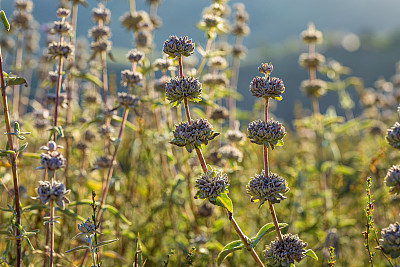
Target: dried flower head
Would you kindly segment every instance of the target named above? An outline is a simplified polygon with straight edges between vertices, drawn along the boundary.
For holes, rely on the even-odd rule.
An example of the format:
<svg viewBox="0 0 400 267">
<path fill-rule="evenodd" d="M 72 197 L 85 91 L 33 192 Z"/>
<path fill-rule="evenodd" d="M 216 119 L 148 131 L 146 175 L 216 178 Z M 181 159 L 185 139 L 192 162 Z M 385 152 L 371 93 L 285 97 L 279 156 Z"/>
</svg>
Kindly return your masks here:
<svg viewBox="0 0 400 267">
<path fill-rule="evenodd" d="M 228 29 L 226 22 L 223 18 L 217 15 L 216 15 L 208 13 L 204 14 L 201 20 L 197 25 L 199 29 L 203 31 L 207 31 L 209 34 L 213 31 L 215 31 L 219 33 L 225 33 L 229 30 Z"/>
<path fill-rule="evenodd" d="M 308 26 L 308 29 L 304 31 L 301 33 L 301 37 L 304 43 L 311 44 L 320 43 L 322 40 L 323 36 L 321 32 L 315 29 L 315 28 L 314 24 L 310 23 Z"/>
<path fill-rule="evenodd" d="M 182 122 L 178 125 L 175 125 L 175 131 L 173 131 L 174 139 L 169 143 L 179 146 L 185 146 L 188 152 L 192 152 L 192 150 L 196 148 L 200 149 L 202 144 L 207 145 L 209 140 L 213 139 L 220 134 L 219 133 L 215 133 L 211 124 L 205 119 L 200 119 L 196 120 L 193 120 L 190 125 L 188 122 Z"/>
<path fill-rule="evenodd" d="M 121 71 L 121 85 L 124 86 L 131 87 L 129 86 L 139 85 L 143 78 L 141 73 L 126 69 L 126 70 Z"/>
<path fill-rule="evenodd" d="M 95 233 L 100 234 L 101 234 L 100 232 L 96 230 L 96 226 L 95 225 L 89 217 L 86 221 L 80 224 L 78 224 L 78 230 L 82 233 L 80 234 L 91 235 Z"/>
<path fill-rule="evenodd" d="M 153 64 L 154 69 L 157 70 L 164 72 L 173 68 L 173 61 L 167 58 L 159 58 L 155 60 Z"/>
<path fill-rule="evenodd" d="M 282 138 L 286 135 L 285 129 L 282 124 L 277 121 L 272 120 L 268 121 L 257 120 L 249 124 L 248 131 L 248 137 L 252 143 L 255 143 L 260 145 L 264 145 L 268 147 L 271 146 L 272 150 L 276 146 L 282 146 L 283 144 Z"/>
<path fill-rule="evenodd" d="M 225 136 L 230 142 L 234 143 L 242 141 L 244 137 L 244 134 L 238 130 L 228 130 L 225 135 Z"/>
<path fill-rule="evenodd" d="M 94 26 L 89 30 L 88 35 L 89 37 L 95 39 L 93 40 L 97 41 L 100 39 L 104 39 L 102 38 L 109 39 L 111 36 L 111 32 L 109 27 L 105 26 Z"/>
<path fill-rule="evenodd" d="M 303 80 L 300 86 L 306 96 L 311 96 L 316 97 L 318 98 L 322 96 L 326 93 L 327 84 L 325 81 L 319 79 L 315 79 L 315 80 Z"/>
<path fill-rule="evenodd" d="M 99 156 L 101 157 L 97 157 L 93 165 L 93 169 L 107 169 L 111 166 L 112 162 L 111 158 L 110 158 L 106 156 Z"/>
<path fill-rule="evenodd" d="M 272 63 L 261 63 L 261 64 L 258 69 L 259 72 L 268 76 L 273 70 L 273 66 Z"/>
<path fill-rule="evenodd" d="M 48 53 L 51 58 L 54 59 L 60 56 L 65 58 L 68 59 L 72 56 L 74 50 L 72 45 L 68 43 L 62 43 L 62 44 L 55 42 L 51 42 L 48 46 Z"/>
<path fill-rule="evenodd" d="M 218 153 L 222 159 L 230 160 L 236 162 L 241 162 L 243 158 L 243 154 L 239 149 L 234 146 L 230 145 L 226 145 L 224 146 L 223 146 L 218 149 Z"/>
<path fill-rule="evenodd" d="M 142 31 L 138 31 L 135 36 L 135 43 L 138 48 L 143 50 L 146 51 L 151 48 L 152 48 L 153 42 L 153 35 L 151 31 L 145 30 L 140 30 Z"/>
<path fill-rule="evenodd" d="M 302 53 L 299 58 L 299 63 L 302 67 L 307 68 L 317 68 L 321 66 L 325 61 L 325 57 L 322 54 L 318 53 L 312 53 L 314 54 L 306 53 Z"/>
<path fill-rule="evenodd" d="M 71 15 L 71 10 L 69 9 L 63 8 L 59 8 L 56 13 L 59 18 L 65 18 L 69 17 L 70 13 Z"/>
<path fill-rule="evenodd" d="M 15 10 L 13 13 L 11 20 L 11 25 L 12 23 L 13 27 L 19 28 L 25 30 L 31 29 L 30 28 L 34 19 L 33 18 L 32 14 L 30 13 L 24 12 L 26 11 Z"/>
<path fill-rule="evenodd" d="M 208 199 L 213 200 L 222 193 L 228 193 L 229 182 L 227 174 L 224 174 L 220 171 L 209 168 L 206 173 L 203 173 L 200 177 L 196 179 L 196 183 L 195 187 L 199 190 L 198 191 L 195 197 L 197 199 Z"/>
<path fill-rule="evenodd" d="M 180 78 L 181 77 L 176 77 L 171 79 L 166 83 L 165 87 L 166 91 L 166 96 L 167 98 L 173 106 L 177 106 L 181 103 L 184 98 L 193 102 L 197 102 L 201 101 L 202 86 L 197 78 L 190 77 L 186 77 Z"/>
<path fill-rule="evenodd" d="M 98 4 L 98 7 L 92 9 L 92 17 L 95 22 L 101 21 L 105 24 L 107 24 L 110 22 L 111 14 L 110 10 L 107 8 L 102 4 Z"/>
<path fill-rule="evenodd" d="M 18 0 L 16 1 L 15 2 L 15 8 L 21 11 L 30 12 L 32 11 L 33 7 L 33 2 L 29 0 Z"/>
<path fill-rule="evenodd" d="M 62 155 L 62 154 L 57 151 L 58 148 L 62 148 L 63 147 L 58 145 L 53 141 L 49 141 L 47 145 L 48 146 L 43 146 L 39 149 L 44 150 L 47 152 L 41 154 L 41 158 L 40 162 L 42 166 L 37 168 L 38 169 L 45 169 L 48 171 L 54 171 L 58 169 L 63 168 L 65 165 L 65 159 Z"/>
<path fill-rule="evenodd" d="M 139 97 L 138 97 L 134 95 L 123 92 L 117 94 L 118 98 L 118 101 L 119 105 L 124 106 L 127 108 L 130 108 L 135 110 L 140 101 Z"/>
<path fill-rule="evenodd" d="M 129 12 L 126 12 L 120 19 L 122 26 L 123 26 L 129 31 L 135 31 L 144 30 L 145 27 L 148 30 L 152 30 L 153 26 L 153 24 L 151 21 L 149 14 L 145 11 L 141 10 L 133 13 Z"/>
<path fill-rule="evenodd" d="M 140 61 L 144 58 L 144 53 L 139 51 L 135 49 L 133 49 L 129 51 L 127 55 L 128 60 L 133 63 L 134 62 L 138 63 Z"/>
<path fill-rule="evenodd" d="M 397 121 L 390 129 L 387 129 L 386 139 L 391 146 L 397 149 L 400 149 L 400 125 Z"/>
<path fill-rule="evenodd" d="M 98 54 L 102 52 L 108 52 L 111 50 L 112 42 L 109 40 L 105 39 L 102 39 L 92 42 L 90 47 L 94 54 Z"/>
<path fill-rule="evenodd" d="M 244 23 L 237 23 L 235 24 L 234 24 L 230 31 L 233 35 L 240 36 L 247 36 L 250 32 L 250 28 Z"/>
<path fill-rule="evenodd" d="M 267 200 L 271 202 L 272 204 L 276 203 L 280 203 L 280 201 L 286 199 L 286 198 L 283 194 L 289 191 L 288 183 L 285 179 L 274 173 L 270 173 L 267 177 L 263 169 L 260 175 L 257 174 L 253 177 L 251 179 L 246 187 L 246 191 L 251 197 L 252 202 L 260 201 L 260 207 Z"/>
<path fill-rule="evenodd" d="M 188 39 L 187 35 L 184 37 L 170 36 L 170 38 L 164 42 L 163 48 L 163 52 L 165 53 L 172 59 L 176 57 L 187 56 L 185 57 L 189 56 L 194 53 L 195 44 L 193 42 L 192 44 L 192 39 Z"/>
<path fill-rule="evenodd" d="M 270 245 L 267 245 L 264 251 L 264 256 L 268 266 L 275 267 L 286 266 L 288 267 L 294 264 L 295 261 L 298 262 L 305 258 L 304 253 L 307 251 L 305 250 L 307 243 L 302 241 L 298 236 L 289 233 L 282 236 L 282 242 L 278 238 L 270 243 Z"/>
<path fill-rule="evenodd" d="M 247 52 L 247 49 L 244 45 L 240 44 L 236 44 L 232 49 L 232 53 L 234 57 L 238 57 L 241 58 L 245 56 Z"/>
<path fill-rule="evenodd" d="M 285 87 L 283 83 L 279 78 L 267 76 L 268 77 L 255 77 L 250 84 L 250 92 L 251 92 L 253 96 L 265 98 L 271 98 L 277 100 L 282 100 L 282 98 L 281 94 L 285 91 Z"/>
<path fill-rule="evenodd" d="M 228 63 L 225 57 L 219 56 L 214 56 L 216 57 L 211 57 L 208 62 L 208 66 L 213 69 L 220 70 L 226 69 L 228 65 Z"/>
<path fill-rule="evenodd" d="M 202 79 L 203 84 L 204 84 L 211 87 L 221 86 L 222 87 L 226 87 L 229 85 L 229 81 L 225 74 L 223 73 L 208 73 L 204 75 Z"/>
<path fill-rule="evenodd" d="M 71 35 L 72 31 L 72 27 L 70 23 L 67 21 L 54 21 L 53 27 L 50 29 L 49 33 L 52 34 L 57 34 L 61 35 L 62 34 Z"/>
<path fill-rule="evenodd" d="M 400 194 L 400 166 L 398 165 L 393 165 L 388 171 L 386 175 L 385 180 L 386 186 L 390 187 L 390 192 L 396 194 Z"/>
<path fill-rule="evenodd" d="M 397 222 L 393 224 L 391 224 L 386 228 L 382 229 L 381 234 L 381 239 L 379 239 L 379 244 L 381 245 L 377 248 L 381 250 L 384 252 L 384 253 L 390 255 L 391 258 L 396 258 L 400 256 L 400 224 Z"/>
<path fill-rule="evenodd" d="M 112 132 L 113 134 L 114 130 L 110 125 L 103 124 L 100 128 L 99 126 L 98 133 L 103 137 L 109 137 Z"/>
<path fill-rule="evenodd" d="M 212 108 L 210 116 L 210 119 L 217 120 L 225 120 L 229 118 L 229 115 L 228 111 L 225 107 L 219 106 L 215 106 L 217 107 Z"/>
<path fill-rule="evenodd" d="M 51 199 L 55 200 L 56 204 L 64 210 L 65 204 L 69 204 L 70 200 L 66 197 L 70 192 L 71 191 L 66 189 L 65 185 L 58 181 L 51 182 L 47 181 L 39 181 L 39 186 L 36 190 L 38 195 L 35 199 L 38 199 L 44 204 L 48 203 Z"/>
</svg>

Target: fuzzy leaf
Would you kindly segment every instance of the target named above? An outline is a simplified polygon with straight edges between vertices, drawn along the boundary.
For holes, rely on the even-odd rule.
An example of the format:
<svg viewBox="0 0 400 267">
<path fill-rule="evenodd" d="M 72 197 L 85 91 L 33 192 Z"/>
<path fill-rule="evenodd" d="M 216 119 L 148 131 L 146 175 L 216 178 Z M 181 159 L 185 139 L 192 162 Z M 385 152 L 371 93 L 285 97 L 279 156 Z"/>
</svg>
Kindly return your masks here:
<svg viewBox="0 0 400 267">
<path fill-rule="evenodd" d="M 212 204 L 220 206 L 225 208 L 231 213 L 233 213 L 233 205 L 231 200 L 226 193 L 222 193 L 216 197 L 215 200 L 210 200 L 210 201 Z"/>
<path fill-rule="evenodd" d="M 221 264 L 226 257 L 231 253 L 237 250 L 239 250 L 245 247 L 241 240 L 236 240 L 226 245 L 219 254 L 218 256 L 217 263 L 218 266 L 221 265 Z"/>
<path fill-rule="evenodd" d="M 261 228 L 257 234 L 257 235 L 252 238 L 251 239 L 251 247 L 254 248 L 256 247 L 259 242 L 265 235 L 274 231 L 275 231 L 275 228 L 273 223 L 267 223 Z M 286 223 L 285 223 L 279 223 L 278 225 L 280 229 L 288 226 L 287 225 Z"/>
<path fill-rule="evenodd" d="M 7 31 L 11 30 L 10 29 L 10 23 L 9 23 L 4 11 L 2 9 L 0 12 L 0 17 L 4 26 Z"/>
<path fill-rule="evenodd" d="M 70 250 L 64 252 L 67 253 L 68 253 L 84 249 L 91 249 L 87 246 L 78 246 L 80 247 L 76 247 Z"/>
<path fill-rule="evenodd" d="M 97 248 L 110 244 L 119 240 L 120 239 L 113 239 L 111 240 L 103 241 L 93 246 L 93 248 Z"/>
<path fill-rule="evenodd" d="M 8 85 L 18 85 L 25 84 L 25 87 L 28 87 L 28 84 L 26 80 L 24 79 L 26 78 L 20 77 L 8 77 L 7 84 Z"/>
<path fill-rule="evenodd" d="M 25 240 L 27 243 L 27 245 L 31 251 L 34 251 L 35 250 L 30 240 L 28 240 L 30 239 L 26 237 Z"/>
<path fill-rule="evenodd" d="M 314 251 L 311 249 L 309 249 L 303 254 L 310 257 L 313 259 L 318 261 L 318 258 Z"/>
<path fill-rule="evenodd" d="M 18 150 L 18 153 L 20 153 L 24 150 L 25 150 L 28 145 L 28 143 L 24 143 L 26 144 L 21 145 Z"/>
</svg>

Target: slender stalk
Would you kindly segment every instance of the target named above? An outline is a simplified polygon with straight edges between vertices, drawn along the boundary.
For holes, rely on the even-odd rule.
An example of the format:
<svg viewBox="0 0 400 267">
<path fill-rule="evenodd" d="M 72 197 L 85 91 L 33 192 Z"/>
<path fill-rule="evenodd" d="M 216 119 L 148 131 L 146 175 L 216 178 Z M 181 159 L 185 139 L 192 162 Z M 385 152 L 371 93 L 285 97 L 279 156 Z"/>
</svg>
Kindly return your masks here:
<svg viewBox="0 0 400 267">
<path fill-rule="evenodd" d="M 203 155 L 200 149 L 196 148 L 196 152 L 200 162 L 202 169 L 204 173 L 207 173 L 207 166 Z"/>
<path fill-rule="evenodd" d="M 102 74 L 103 88 L 102 96 L 103 100 L 103 104 L 106 111 L 107 109 L 107 101 L 109 88 L 108 87 L 108 80 L 107 67 L 106 56 L 106 52 L 104 51 L 102 51 L 100 55 L 101 57 Z"/>
<path fill-rule="evenodd" d="M 179 68 L 180 78 L 183 78 L 183 67 L 182 60 L 182 56 L 179 56 L 178 58 Z"/>
<path fill-rule="evenodd" d="M 232 68 L 231 89 L 235 94 L 237 91 L 238 78 L 240 65 L 240 58 L 239 56 L 235 56 L 233 57 Z M 229 128 L 231 129 L 235 129 L 236 111 L 236 100 L 234 96 L 230 95 L 228 98 L 229 119 Z M 241 41 L 242 43 L 242 38 L 238 36 L 236 40 L 236 45 L 240 45 Z"/>
<path fill-rule="evenodd" d="M 17 163 L 15 154 L 10 154 L 10 161 L 12 169 L 13 177 L 14 190 L 15 210 L 15 219 L 17 225 L 21 225 L 21 215 L 19 193 L 19 184 L 17 168 Z M 11 129 L 9 113 L 7 101 L 6 89 L 3 74 L 2 56 L 0 47 L 0 78 L 2 99 L 4 118 L 5 116 L 6 131 L 11 134 Z M 16 267 L 20 267 L 22 258 L 21 247 L 21 239 L 17 238 L 16 241 Z M 10 150 L 14 150 L 14 146 L 12 136 L 13 135 L 7 134 L 8 141 Z M 16 228 L 16 236 L 20 236 L 20 230 Z"/>
<path fill-rule="evenodd" d="M 19 31 L 18 29 L 17 38 L 16 48 L 15 63 L 15 68 L 18 74 L 22 73 L 21 72 L 22 60 L 22 46 L 23 36 L 24 36 L 20 29 Z M 16 120 L 19 118 L 19 114 L 20 94 L 20 85 L 14 85 L 13 104 L 13 115 Z"/>
<path fill-rule="evenodd" d="M 269 209 L 275 228 L 276 231 L 279 239 L 281 241 L 283 240 L 281 232 L 279 228 L 277 217 L 272 203 L 269 200 L 268 205 L 269 203 Z M 268 177 L 269 176 L 269 172 L 268 153 L 268 148 L 265 144 L 263 147 L 264 153 L 264 171 L 266 176 Z M 264 118 L 267 123 L 268 120 L 268 112 L 269 98 L 267 98 L 266 97 L 265 102 Z"/>
<path fill-rule="evenodd" d="M 201 61 L 197 71 L 196 74 L 196 76 L 199 76 L 201 73 L 205 65 L 207 58 L 207 56 L 212 44 L 213 38 L 209 38 L 207 41 L 205 50 L 204 54 L 205 53 Z"/>
<path fill-rule="evenodd" d="M 187 98 L 185 96 L 184 101 L 184 106 L 187 119 L 189 124 L 191 124 L 191 118 L 189 109 L 188 104 Z"/>
<path fill-rule="evenodd" d="M 136 11 L 136 9 L 135 0 L 129 0 L 129 6 L 130 14 L 133 15 Z"/>
<path fill-rule="evenodd" d="M 55 213 L 54 206 L 54 201 L 52 198 L 50 201 L 50 255 L 49 266 L 52 267 L 53 267 L 54 262 L 53 264 L 54 245 L 54 211 Z"/>
</svg>

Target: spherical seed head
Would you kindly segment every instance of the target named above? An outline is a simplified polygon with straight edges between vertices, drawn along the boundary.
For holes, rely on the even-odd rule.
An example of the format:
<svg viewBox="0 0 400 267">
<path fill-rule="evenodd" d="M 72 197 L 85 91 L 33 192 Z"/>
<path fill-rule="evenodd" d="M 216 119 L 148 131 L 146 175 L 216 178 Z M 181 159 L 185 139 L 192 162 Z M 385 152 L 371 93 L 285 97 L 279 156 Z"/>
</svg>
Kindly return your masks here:
<svg viewBox="0 0 400 267">
<path fill-rule="evenodd" d="M 93 52 L 95 53 L 108 52 L 110 51 L 112 46 L 112 42 L 109 40 L 105 39 L 102 39 L 92 42 L 90 47 Z"/>
<path fill-rule="evenodd" d="M 166 96 L 172 105 L 173 106 L 178 106 L 186 97 L 188 101 L 197 102 L 201 101 L 202 86 L 197 78 L 190 77 L 186 77 L 180 78 L 181 77 L 176 77 L 171 79 L 166 83 L 165 87 L 166 91 Z"/>
<path fill-rule="evenodd" d="M 138 48 L 146 51 L 152 47 L 153 41 L 153 35 L 151 31 L 145 30 L 141 30 L 136 33 L 135 39 L 135 43 Z"/>
<path fill-rule="evenodd" d="M 306 257 L 304 254 L 307 251 L 305 250 L 307 243 L 302 241 L 297 235 L 293 235 L 289 233 L 282 236 L 282 242 L 278 238 L 270 243 L 270 245 L 267 245 L 264 251 L 264 256 L 268 266 L 275 267 L 286 266 L 288 267 L 295 262 L 299 262 Z"/>
<path fill-rule="evenodd" d="M 386 228 L 382 229 L 381 234 L 381 239 L 379 239 L 379 245 L 380 243 L 379 249 L 383 251 L 385 254 L 390 255 L 391 258 L 396 258 L 400 256 L 400 224 L 397 222 L 393 224 L 391 224 Z"/>
<path fill-rule="evenodd" d="M 192 44 L 192 39 L 188 39 L 188 37 L 187 36 L 181 37 L 174 36 L 170 36 L 170 38 L 164 42 L 163 48 L 163 52 L 165 53 L 172 59 L 176 57 L 185 56 L 189 56 L 194 53 L 195 44 L 193 42 Z"/>
<path fill-rule="evenodd" d="M 42 153 L 41 156 L 40 164 L 43 166 L 37 168 L 42 169 L 46 169 L 49 171 L 54 171 L 58 169 L 63 168 L 65 165 L 65 161 L 66 161 L 62 154 L 56 151 L 52 151 L 54 152 L 44 153 Z"/>
<path fill-rule="evenodd" d="M 96 227 L 90 218 L 89 217 L 86 221 L 80 224 L 78 224 L 78 229 L 81 233 L 88 234 L 94 234 L 96 231 Z"/>
<path fill-rule="evenodd" d="M 26 30 L 28 30 L 32 24 L 33 20 L 33 17 L 31 13 L 28 13 L 24 11 L 16 10 L 13 13 L 11 20 L 11 23 L 13 26 L 14 27 Z"/>
<path fill-rule="evenodd" d="M 149 29 L 147 30 L 152 30 L 153 26 L 151 19 L 148 13 L 144 11 L 141 10 L 133 13 L 127 12 L 123 15 L 120 19 L 122 26 L 126 28 L 126 30 L 131 31 L 135 31 L 142 30 L 145 28 Z"/>
<path fill-rule="evenodd" d="M 199 190 L 194 198 L 199 199 L 208 199 L 213 200 L 222 193 L 228 193 L 229 182 L 227 174 L 223 174 L 222 171 L 213 170 L 208 168 L 207 173 L 203 173 L 197 180 L 196 178 L 196 183 L 195 187 Z"/>
<path fill-rule="evenodd" d="M 188 152 L 192 152 L 196 148 L 200 149 L 202 144 L 207 145 L 209 140 L 213 139 L 220 134 L 219 133 L 215 133 L 211 124 L 205 119 L 200 119 L 196 120 L 193 120 L 190 125 L 188 122 L 182 122 L 178 125 L 175 125 L 175 131 L 173 131 L 174 139 L 169 143 L 179 146 L 185 147 Z"/>
<path fill-rule="evenodd" d="M 236 162 L 241 162 L 243 158 L 243 154 L 239 149 L 234 146 L 230 145 L 226 145 L 224 146 L 223 146 L 218 149 L 218 153 L 222 159 L 224 159 Z"/>
<path fill-rule="evenodd" d="M 230 31 L 233 35 L 240 36 L 247 36 L 250 32 L 250 28 L 244 23 L 241 22 L 239 23 L 234 24 Z"/>
<path fill-rule="evenodd" d="M 325 81 L 318 79 L 314 79 L 316 80 L 303 80 L 300 86 L 304 94 L 307 96 L 317 97 L 318 98 L 326 94 L 327 83 Z"/>
<path fill-rule="evenodd" d="M 273 66 L 272 63 L 261 63 L 261 64 L 258 69 L 259 72 L 263 74 L 269 75 L 273 70 Z"/>
<path fill-rule="evenodd" d="M 59 18 L 65 18 L 69 16 L 71 12 L 71 10 L 69 9 L 63 8 L 59 8 L 56 13 Z"/>
<path fill-rule="evenodd" d="M 385 180 L 386 186 L 390 187 L 390 192 L 396 194 L 400 194 L 400 166 L 398 165 L 393 165 L 388 171 L 386 175 Z"/>
<path fill-rule="evenodd" d="M 131 71 L 131 70 L 126 69 L 126 70 L 121 71 L 121 85 L 124 86 L 129 86 L 140 85 L 141 80 L 142 82 L 143 77 L 141 73 Z"/>
<path fill-rule="evenodd" d="M 276 203 L 280 203 L 280 201 L 286 199 L 286 198 L 283 194 L 289 191 L 288 183 L 285 179 L 274 173 L 270 173 L 267 178 L 264 169 L 259 176 L 257 173 L 254 177 L 253 176 L 246 187 L 246 191 L 250 196 L 252 202 L 260 201 L 260 207 L 267 200 L 271 202 L 272 204 Z"/>
<path fill-rule="evenodd" d="M 53 27 L 51 28 L 49 33 L 52 34 L 62 34 L 71 35 L 72 31 L 72 27 L 70 23 L 67 21 L 54 21 Z"/>
<path fill-rule="evenodd" d="M 173 67 L 173 61 L 169 59 L 165 58 L 158 58 L 154 61 L 153 66 L 155 70 L 157 70 L 165 72 Z"/>
<path fill-rule="evenodd" d="M 139 97 L 138 97 L 134 95 L 123 92 L 124 93 L 118 93 L 118 101 L 119 105 L 124 106 L 128 108 L 136 109 L 140 101 Z"/>
<path fill-rule="evenodd" d="M 279 101 L 283 99 L 282 98 L 281 94 L 285 91 L 285 87 L 282 81 L 278 78 L 274 77 L 268 77 L 255 77 L 250 84 L 250 91 L 252 94 L 254 96 L 262 98 L 271 98 Z"/>
<path fill-rule="evenodd" d="M 15 3 L 15 8 L 21 11 L 30 12 L 32 11 L 33 5 L 32 1 L 28 0 L 17 0 Z"/>
<path fill-rule="evenodd" d="M 308 69 L 311 68 L 317 68 L 321 66 L 325 61 L 325 57 L 322 54 L 318 53 L 308 54 L 310 53 L 302 53 L 299 58 L 299 64 L 303 67 Z"/>
<path fill-rule="evenodd" d="M 237 57 L 242 58 L 246 55 L 247 51 L 247 48 L 244 46 L 240 44 L 236 44 L 232 49 L 232 53 L 234 57 Z"/>
<path fill-rule="evenodd" d="M 397 121 L 390 129 L 387 129 L 386 139 L 391 146 L 397 149 L 400 149 L 400 125 Z"/>
<path fill-rule="evenodd" d="M 313 44 L 322 42 L 323 35 L 322 34 L 320 31 L 316 30 L 314 24 L 310 23 L 308 26 L 308 29 L 302 32 L 301 35 L 303 42 L 309 44 Z"/>
<path fill-rule="evenodd" d="M 99 156 L 101 157 L 97 157 L 94 164 L 93 164 L 95 169 L 100 169 L 98 168 L 107 169 L 111 166 L 112 162 L 110 158 L 105 156 Z"/>
<path fill-rule="evenodd" d="M 283 144 L 282 138 L 286 135 L 285 129 L 282 124 L 277 121 L 272 120 L 268 121 L 257 120 L 249 124 L 248 131 L 248 137 L 252 143 L 255 143 L 261 145 L 266 145 L 268 148 L 270 145 L 273 150 L 275 146 L 282 146 Z"/>
<path fill-rule="evenodd" d="M 134 62 L 138 63 L 140 61 L 144 58 L 144 53 L 139 51 L 135 49 L 133 49 L 129 51 L 127 55 L 128 60 L 133 63 Z"/>
<path fill-rule="evenodd" d="M 49 181 L 39 181 L 39 187 L 35 189 L 38 195 L 35 199 L 39 199 L 41 202 L 41 203 L 45 204 L 50 201 L 51 193 L 51 186 Z"/>
</svg>

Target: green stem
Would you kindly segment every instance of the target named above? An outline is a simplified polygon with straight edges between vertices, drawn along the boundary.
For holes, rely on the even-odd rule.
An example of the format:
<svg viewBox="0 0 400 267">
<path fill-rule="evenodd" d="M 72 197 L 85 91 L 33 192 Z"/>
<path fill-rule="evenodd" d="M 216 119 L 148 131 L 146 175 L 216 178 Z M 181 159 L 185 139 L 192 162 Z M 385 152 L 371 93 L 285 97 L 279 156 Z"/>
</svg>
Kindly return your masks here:
<svg viewBox="0 0 400 267">
<path fill-rule="evenodd" d="M 17 225 L 21 225 L 21 215 L 19 193 L 19 184 L 17 168 L 17 163 L 15 154 L 10 154 L 10 160 L 12 169 L 13 177 L 14 190 L 15 210 L 15 219 Z M 0 78 L 3 109 L 3 113 L 5 118 L 6 130 L 9 133 L 11 133 L 11 129 L 10 120 L 7 101 L 6 90 L 3 74 L 2 58 L 1 51 L 1 46 L 0 48 Z M 22 258 L 21 247 L 21 239 L 16 239 L 16 267 L 20 267 Z M 12 135 L 8 134 L 7 136 L 10 150 L 14 150 L 14 146 L 13 142 Z M 16 229 L 16 236 L 19 236 L 21 234 L 19 229 Z"/>
</svg>

